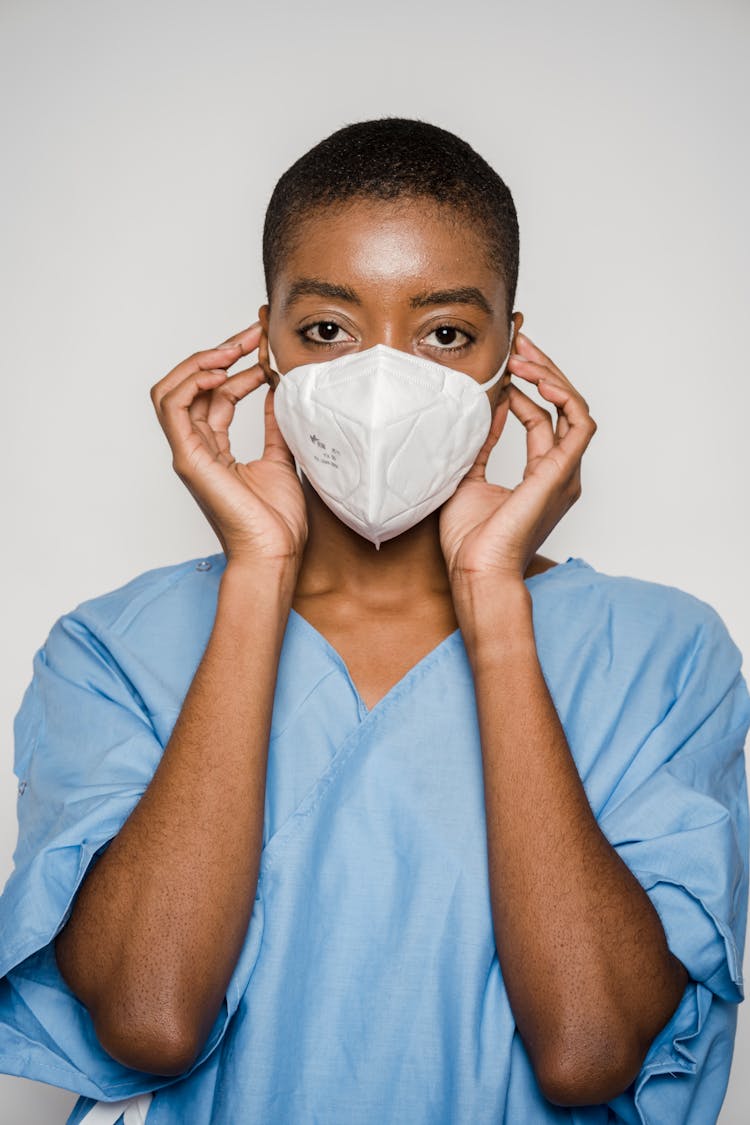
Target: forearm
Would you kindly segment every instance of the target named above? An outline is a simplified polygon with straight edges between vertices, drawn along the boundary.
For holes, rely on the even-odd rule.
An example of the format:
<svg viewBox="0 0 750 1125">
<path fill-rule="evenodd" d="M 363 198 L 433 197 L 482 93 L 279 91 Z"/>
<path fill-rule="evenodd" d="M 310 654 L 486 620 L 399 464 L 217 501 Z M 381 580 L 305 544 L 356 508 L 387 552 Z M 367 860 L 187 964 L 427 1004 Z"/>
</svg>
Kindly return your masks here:
<svg viewBox="0 0 750 1125">
<path fill-rule="evenodd" d="M 605 1101 L 625 1088 L 638 1072 L 649 1043 L 675 1010 L 687 981 L 685 970 L 669 951 L 661 922 L 644 890 L 598 827 L 542 673 L 535 646 L 530 595 L 522 582 L 491 590 L 463 589 L 457 597 L 457 611 L 474 676 L 483 759 L 491 904 L 498 956 L 515 1019 L 546 1095 L 559 1102 Z"/>
<path fill-rule="evenodd" d="M 222 578 L 213 631 L 157 770 L 133 812 L 82 884 L 70 918 L 56 941 L 57 962 L 68 984 L 90 1010 L 103 1046 L 127 1065 L 151 1069 L 156 1058 L 160 1073 L 181 1072 L 204 1043 L 218 1012 L 247 931 L 256 892 L 262 840 L 268 743 L 279 655 L 294 589 L 294 575 L 278 569 L 234 570 L 229 563 Z"/>
</svg>

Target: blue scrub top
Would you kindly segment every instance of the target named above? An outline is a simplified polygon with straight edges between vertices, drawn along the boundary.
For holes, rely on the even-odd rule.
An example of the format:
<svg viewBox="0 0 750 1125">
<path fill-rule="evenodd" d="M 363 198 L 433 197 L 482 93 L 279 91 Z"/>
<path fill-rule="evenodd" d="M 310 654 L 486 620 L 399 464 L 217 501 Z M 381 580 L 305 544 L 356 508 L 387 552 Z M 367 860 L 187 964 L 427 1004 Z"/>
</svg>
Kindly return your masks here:
<svg viewBox="0 0 750 1125">
<path fill-rule="evenodd" d="M 89 866 L 121 827 L 151 780 L 211 632 L 224 556 L 154 570 L 60 618 L 34 660 L 34 674 L 16 720 L 19 835 L 13 870 L 0 899 L 0 1070 L 60 1086 L 81 1094 L 68 1121 L 161 1125 L 539 1125 L 550 1122 L 708 1125 L 716 1120 L 728 1080 L 741 978 L 748 895 L 748 811 L 743 749 L 750 709 L 739 653 L 715 611 L 675 588 L 600 573 L 578 558 L 529 579 L 540 663 L 599 826 L 647 891 L 662 920 L 670 946 L 692 977 L 676 1013 L 653 1043 L 635 1084 L 607 1106 L 558 1108 L 543 1098 L 514 1023 L 496 954 L 489 893 L 481 749 L 472 676 L 460 630 L 448 635 L 368 711 L 335 649 L 298 613 L 290 611 L 280 658 L 269 748 L 262 858 L 251 921 L 218 1018 L 196 1062 L 181 1076 L 157 1076 L 126 1068 L 100 1047 L 89 1015 L 58 974 L 53 945 Z"/>
</svg>

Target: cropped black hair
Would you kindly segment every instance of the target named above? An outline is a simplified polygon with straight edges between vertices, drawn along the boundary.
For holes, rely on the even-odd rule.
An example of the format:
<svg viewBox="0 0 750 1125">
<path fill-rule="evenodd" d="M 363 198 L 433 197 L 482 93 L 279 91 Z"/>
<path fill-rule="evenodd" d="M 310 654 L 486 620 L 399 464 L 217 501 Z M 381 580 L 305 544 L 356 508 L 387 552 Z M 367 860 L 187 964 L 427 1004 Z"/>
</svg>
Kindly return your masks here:
<svg viewBox="0 0 750 1125">
<path fill-rule="evenodd" d="M 273 190 L 266 212 L 263 234 L 263 266 L 269 302 L 280 264 L 293 246 L 296 225 L 317 207 L 368 198 L 383 200 L 425 198 L 453 206 L 481 228 L 486 240 L 488 264 L 503 278 L 507 297 L 507 320 L 512 314 L 518 275 L 519 235 L 516 210 L 509 188 L 491 166 L 466 142 L 445 129 L 417 119 L 388 117 L 348 124 L 329 135 L 295 161 L 282 175 Z"/>
</svg>

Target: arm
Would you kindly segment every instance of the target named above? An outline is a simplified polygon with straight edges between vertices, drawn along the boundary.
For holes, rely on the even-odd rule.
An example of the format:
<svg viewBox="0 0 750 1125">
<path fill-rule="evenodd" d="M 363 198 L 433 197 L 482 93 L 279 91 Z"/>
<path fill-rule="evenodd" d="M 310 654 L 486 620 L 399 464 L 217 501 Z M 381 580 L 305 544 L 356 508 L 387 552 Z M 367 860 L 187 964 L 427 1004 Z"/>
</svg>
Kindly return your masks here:
<svg viewBox="0 0 750 1125">
<path fill-rule="evenodd" d="M 244 941 L 256 892 L 262 838 L 267 752 L 277 665 L 293 589 L 293 576 L 282 571 L 233 569 L 230 563 L 222 578 L 216 617 L 211 637 L 159 766 L 137 806 L 82 885 L 69 920 L 56 939 L 56 956 L 62 977 L 90 1011 L 100 1043 L 117 1060 L 137 1069 L 164 1074 L 179 1074 L 190 1065 L 211 1030 Z"/>
<path fill-rule="evenodd" d="M 661 922 L 644 890 L 608 842 L 596 823 L 541 671 L 535 645 L 530 597 L 522 579 L 532 555 L 580 494 L 580 460 L 596 428 L 584 401 L 557 367 L 520 332 L 509 365 L 513 373 L 531 382 L 558 413 L 554 429 L 550 414 L 513 385 L 497 399 L 489 436 L 474 465 L 441 512 L 441 539 L 457 615 L 474 675 L 483 759 L 491 901 L 498 957 L 516 1022 L 545 1097 L 562 1105 L 600 1104 L 622 1092 L 637 1075 L 653 1038 L 675 1012 L 688 980 L 684 967 L 669 951 Z M 523 480 L 513 491 L 486 482 L 485 471 L 489 455 L 511 411 L 527 431 L 527 463 Z"/>
<path fill-rule="evenodd" d="M 279 656 L 307 531 L 305 502 L 292 457 L 275 422 L 272 390 L 265 401 L 265 448 L 261 459 L 243 465 L 236 462 L 229 449 L 228 430 L 237 402 L 266 380 L 258 363 L 228 378 L 226 367 L 257 347 L 261 330 L 258 322 L 222 348 L 196 353 L 152 388 L 152 400 L 173 452 L 173 464 L 218 535 L 228 560 L 221 583 L 213 631 L 160 762 L 136 808 L 83 882 L 67 923 L 56 939 L 55 950 L 61 974 L 91 1014 L 100 1043 L 116 1060 L 134 1068 L 161 1074 L 179 1074 L 191 1064 L 210 1033 L 246 935 L 257 886 L 262 839 L 268 742 Z"/>
<path fill-rule="evenodd" d="M 592 812 L 539 665 L 534 638 L 530 595 L 522 582 L 493 586 L 492 597 L 478 585 L 461 591 L 461 625 L 474 675 L 483 759 L 491 903 L 498 955 L 514 1016 L 545 1096 L 559 1105 L 599 1104 L 617 1095 L 636 1078 L 651 1042 L 677 1008 L 688 979 L 684 966 L 669 951 L 659 916 L 641 885 L 601 832 Z"/>
</svg>

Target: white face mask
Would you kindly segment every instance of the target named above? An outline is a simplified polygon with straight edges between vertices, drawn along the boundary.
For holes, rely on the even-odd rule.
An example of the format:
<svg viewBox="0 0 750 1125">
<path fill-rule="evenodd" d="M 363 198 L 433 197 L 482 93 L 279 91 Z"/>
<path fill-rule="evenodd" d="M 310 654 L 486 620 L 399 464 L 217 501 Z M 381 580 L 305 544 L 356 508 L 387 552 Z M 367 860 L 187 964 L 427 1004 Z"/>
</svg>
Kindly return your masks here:
<svg viewBox="0 0 750 1125">
<path fill-rule="evenodd" d="M 449 498 L 473 464 L 488 435 L 493 415 L 486 391 L 499 381 L 507 366 L 515 327 L 512 323 L 508 354 L 498 372 L 482 385 L 468 374 L 382 344 L 330 360 L 297 366 L 281 376 L 273 397 L 275 416 L 284 439 L 317 493 L 341 521 L 377 546 L 415 525 Z M 277 364 L 269 345 L 269 361 L 275 370 Z"/>
</svg>

